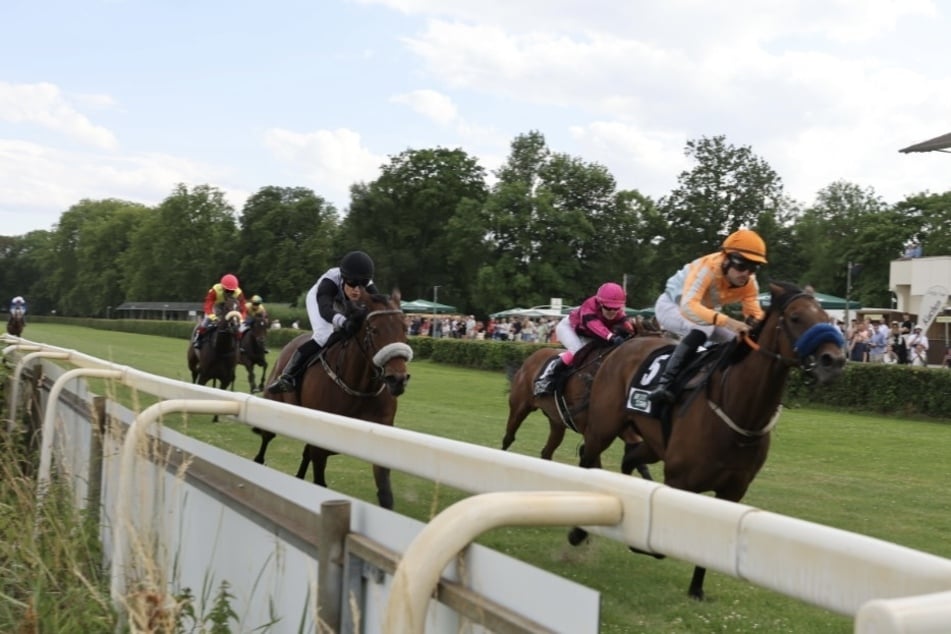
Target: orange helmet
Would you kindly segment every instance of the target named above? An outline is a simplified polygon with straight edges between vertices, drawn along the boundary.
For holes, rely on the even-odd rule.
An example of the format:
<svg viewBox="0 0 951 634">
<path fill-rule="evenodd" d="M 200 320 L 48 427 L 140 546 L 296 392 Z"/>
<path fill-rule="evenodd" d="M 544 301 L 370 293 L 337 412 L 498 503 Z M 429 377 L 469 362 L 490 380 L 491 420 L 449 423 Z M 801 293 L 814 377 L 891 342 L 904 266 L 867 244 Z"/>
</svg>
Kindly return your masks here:
<svg viewBox="0 0 951 634">
<path fill-rule="evenodd" d="M 238 288 L 239 284 L 237 277 L 231 273 L 223 275 L 220 281 L 221 286 L 226 290 L 230 291 L 234 291 Z"/>
<path fill-rule="evenodd" d="M 766 253 L 766 246 L 764 240 L 754 231 L 747 229 L 741 229 L 736 231 L 726 238 L 722 245 L 722 249 L 726 254 L 735 253 L 748 260 L 763 264 L 767 264 Z"/>
</svg>

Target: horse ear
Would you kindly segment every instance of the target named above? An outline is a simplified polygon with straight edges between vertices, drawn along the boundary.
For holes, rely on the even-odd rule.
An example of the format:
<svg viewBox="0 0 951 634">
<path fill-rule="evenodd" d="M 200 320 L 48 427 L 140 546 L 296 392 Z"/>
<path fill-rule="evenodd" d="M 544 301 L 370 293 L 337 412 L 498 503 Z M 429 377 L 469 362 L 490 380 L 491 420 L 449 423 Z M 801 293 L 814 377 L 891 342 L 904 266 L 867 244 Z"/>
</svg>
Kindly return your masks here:
<svg viewBox="0 0 951 634">
<path fill-rule="evenodd" d="M 399 288 L 394 288 L 391 293 L 391 298 L 393 302 L 399 305 L 401 300 L 401 293 Z"/>
</svg>

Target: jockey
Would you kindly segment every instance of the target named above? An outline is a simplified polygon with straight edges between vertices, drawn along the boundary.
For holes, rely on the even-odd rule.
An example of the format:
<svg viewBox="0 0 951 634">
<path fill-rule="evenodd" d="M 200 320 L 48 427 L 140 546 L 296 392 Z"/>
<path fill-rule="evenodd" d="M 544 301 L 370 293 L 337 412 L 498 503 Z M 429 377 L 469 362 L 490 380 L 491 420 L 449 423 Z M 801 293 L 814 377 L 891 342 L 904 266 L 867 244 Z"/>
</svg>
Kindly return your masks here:
<svg viewBox="0 0 951 634">
<path fill-rule="evenodd" d="M 571 365 L 578 350 L 593 339 L 601 339 L 615 346 L 624 342 L 627 335 L 633 334 L 634 329 L 625 312 L 626 294 L 621 286 L 612 282 L 601 284 L 595 295 L 587 299 L 560 321 L 556 327 L 556 333 L 558 340 L 567 350 L 560 353 L 555 361 L 535 383 L 534 394 L 538 396 L 551 393 L 556 375 Z M 617 331 L 623 331 L 623 335 Z"/>
<path fill-rule="evenodd" d="M 750 326 L 745 322 L 734 319 L 718 310 L 723 305 L 740 302 L 743 315 L 749 319 L 761 320 L 765 315 L 757 297 L 759 291 L 755 274 L 761 265 L 767 263 L 765 242 L 755 231 L 741 228 L 727 237 L 722 244 L 721 250 L 701 257 L 689 263 L 668 279 L 665 290 L 655 302 L 655 317 L 663 329 L 682 338 L 668 360 L 657 387 L 648 397 L 651 401 L 672 403 L 676 398 L 669 386 L 681 369 L 692 359 L 697 347 L 707 341 L 724 342 L 749 332 Z"/>
<path fill-rule="evenodd" d="M 11 301 L 9 312 L 13 315 L 18 314 L 23 318 L 27 312 L 27 306 L 25 301 L 22 296 L 15 296 Z"/>
<path fill-rule="evenodd" d="M 267 310 L 263 304 L 263 300 L 260 295 L 253 295 L 250 302 L 245 303 L 245 318 L 240 327 L 240 333 L 242 334 L 249 329 L 254 321 L 256 317 L 268 318 Z"/>
<path fill-rule="evenodd" d="M 209 289 L 204 299 L 204 317 L 194 337 L 193 344 L 194 349 L 200 349 L 205 334 L 208 328 L 218 320 L 215 311 L 216 307 L 223 305 L 230 299 L 234 299 L 236 308 L 245 319 L 247 310 L 244 295 L 239 286 L 238 277 L 229 273 L 222 276 L 221 280 Z"/>
<path fill-rule="evenodd" d="M 369 255 L 362 251 L 351 251 L 344 256 L 339 265 L 326 271 L 306 294 L 306 305 L 309 319 L 313 329 L 313 335 L 297 349 L 278 379 L 267 387 L 267 391 L 273 394 L 295 390 L 299 378 L 311 358 L 319 353 L 335 329 L 349 336 L 355 334 L 361 325 L 362 317 L 347 317 L 345 313 L 347 300 L 353 301 L 360 297 L 362 287 L 372 294 L 379 293 L 372 281 L 375 266 Z"/>
<path fill-rule="evenodd" d="M 239 339 L 243 339 L 244 333 L 250 329 L 256 318 L 260 317 L 267 321 L 268 319 L 268 314 L 263 302 L 261 295 L 253 295 L 250 302 L 245 303 L 246 316 L 239 329 Z M 269 352 L 265 346 L 264 353 L 266 354 Z"/>
</svg>

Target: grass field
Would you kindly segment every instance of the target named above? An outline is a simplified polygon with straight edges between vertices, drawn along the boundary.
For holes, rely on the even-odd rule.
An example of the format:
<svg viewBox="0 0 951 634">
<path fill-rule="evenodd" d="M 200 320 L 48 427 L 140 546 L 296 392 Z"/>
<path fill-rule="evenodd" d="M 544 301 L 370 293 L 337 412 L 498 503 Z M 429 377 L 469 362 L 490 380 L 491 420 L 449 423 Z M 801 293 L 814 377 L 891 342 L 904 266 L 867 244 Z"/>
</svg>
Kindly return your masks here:
<svg viewBox="0 0 951 634">
<path fill-rule="evenodd" d="M 945 490 L 951 476 L 951 423 L 893 419 L 836 412 L 802 409 L 785 411 L 773 438 L 771 455 L 743 502 L 756 507 L 876 537 L 951 558 L 951 498 Z M 685 595 L 693 564 L 630 554 L 622 544 L 595 538 L 577 548 L 567 545 L 564 528 L 509 528 L 486 534 L 479 542 L 602 592 L 602 633 L 657 632 L 685 633 L 704 632 L 852 632 L 852 621 L 718 573 L 709 573 L 706 584 L 707 600 L 699 604 Z M 412 381 L 400 401 L 396 426 L 491 447 L 499 447 L 507 414 L 506 380 L 503 374 L 462 369 L 416 360 L 411 365 Z M 186 341 L 46 324 L 30 324 L 25 334 L 28 339 L 72 349 L 160 375 L 186 380 Z M 393 473 L 397 512 L 425 520 L 465 495 L 405 474 Z M 249 458 L 257 451 L 257 439 L 243 424 L 192 417 L 185 432 Z M 369 464 L 339 455 L 330 461 L 327 478 L 332 487 L 366 500 L 375 501 Z M 547 434 L 547 422 L 536 412 L 525 422 L 512 451 L 537 456 Z M 301 450 L 300 444 L 280 437 L 271 444 L 268 465 L 285 472 L 295 471 Z M 569 434 L 555 459 L 573 464 L 580 437 Z M 614 446 L 605 455 L 605 468 L 617 469 L 621 447 Z M 239 368 L 237 390 L 247 390 L 247 378 Z M 655 477 L 661 478 L 660 465 L 654 467 Z"/>
</svg>

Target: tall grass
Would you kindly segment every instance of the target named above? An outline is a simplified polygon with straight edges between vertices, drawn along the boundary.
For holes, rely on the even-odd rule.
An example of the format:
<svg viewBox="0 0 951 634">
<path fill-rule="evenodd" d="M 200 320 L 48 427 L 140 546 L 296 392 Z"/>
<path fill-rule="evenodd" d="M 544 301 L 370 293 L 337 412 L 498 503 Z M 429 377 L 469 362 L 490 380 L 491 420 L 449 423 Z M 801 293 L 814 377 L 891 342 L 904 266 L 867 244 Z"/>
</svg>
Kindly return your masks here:
<svg viewBox="0 0 951 634">
<path fill-rule="evenodd" d="M 951 474 L 951 425 L 921 420 L 905 420 L 814 410 L 786 410 L 772 438 L 771 455 L 743 503 L 868 535 L 951 558 L 951 500 L 943 492 Z M 660 561 L 630 553 L 623 545 L 595 537 L 579 547 L 568 546 L 563 528 L 504 528 L 485 534 L 479 542 L 602 592 L 602 633 L 654 632 L 851 632 L 851 620 L 717 573 L 707 575 L 707 600 L 698 604 L 685 595 L 693 564 L 669 559 Z M 412 362 L 409 389 L 400 399 L 396 426 L 491 447 L 499 447 L 507 414 L 507 383 L 503 374 L 462 369 L 426 362 Z M 77 350 L 157 374 L 186 380 L 186 341 L 33 323 L 29 330 L 30 339 Z M 425 521 L 467 494 L 404 473 L 393 473 L 396 511 Z M 226 420 L 213 424 L 210 417 L 192 417 L 171 424 L 199 439 L 250 458 L 256 452 L 258 440 L 244 425 Z M 327 474 L 330 487 L 375 503 L 369 464 L 340 455 L 330 461 Z M 533 414 L 525 423 L 512 450 L 537 457 L 549 429 L 541 414 Z M 270 447 L 267 464 L 284 472 L 295 472 L 300 456 L 300 444 L 279 436 Z M 554 459 L 574 465 L 580 437 L 569 433 Z M 605 456 L 605 468 L 617 470 L 621 448 L 612 447 Z M 239 375 L 237 389 L 247 390 L 246 379 Z M 662 477 L 660 465 L 654 467 L 655 477 Z"/>
</svg>

